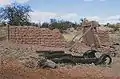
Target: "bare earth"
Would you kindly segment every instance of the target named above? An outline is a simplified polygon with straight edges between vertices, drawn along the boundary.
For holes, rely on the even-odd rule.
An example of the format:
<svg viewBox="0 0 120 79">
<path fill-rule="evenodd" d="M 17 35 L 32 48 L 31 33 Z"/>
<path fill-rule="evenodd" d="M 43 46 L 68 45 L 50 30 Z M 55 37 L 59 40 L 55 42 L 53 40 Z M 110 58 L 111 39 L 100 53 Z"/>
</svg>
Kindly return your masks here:
<svg viewBox="0 0 120 79">
<path fill-rule="evenodd" d="M 16 45 L 9 43 L 5 41 L 6 42 L 1 41 L 3 42 L 0 42 L 0 54 L 1 52 L 0 56 L 3 56 L 3 53 L 6 54 L 8 58 L 6 60 L 5 58 L 3 62 L 1 62 L 0 67 L 0 79 L 120 79 L 120 58 L 113 58 L 113 62 L 111 66 L 109 67 L 98 66 L 92 65 L 80 65 L 72 67 L 71 66 L 61 67 L 57 68 L 59 69 L 46 69 L 32 68 L 32 69 L 25 67 L 22 63 L 17 60 L 21 60 L 19 59 L 26 57 L 30 58 L 28 57 L 32 56 L 36 56 L 35 53 L 34 51 L 33 53 L 33 50 L 18 49 Z M 24 53 L 26 54 L 21 54 Z M 29 51 L 29 55 L 28 53 Z M 4 57 L 6 57 L 5 55 Z M 10 55 L 12 56 L 9 56 Z M 18 56 L 19 55 L 21 56 Z M 16 56 L 18 57 L 15 57 Z"/>
</svg>

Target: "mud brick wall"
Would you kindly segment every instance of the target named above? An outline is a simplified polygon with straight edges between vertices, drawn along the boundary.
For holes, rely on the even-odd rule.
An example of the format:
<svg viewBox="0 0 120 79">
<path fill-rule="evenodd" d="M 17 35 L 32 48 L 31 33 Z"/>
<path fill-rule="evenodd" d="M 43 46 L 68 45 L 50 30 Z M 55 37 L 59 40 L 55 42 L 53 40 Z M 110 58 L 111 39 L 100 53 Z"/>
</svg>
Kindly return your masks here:
<svg viewBox="0 0 120 79">
<path fill-rule="evenodd" d="M 97 33 L 99 37 L 101 44 L 104 44 L 102 45 L 110 43 L 110 41 L 109 32 L 107 31 L 98 30 L 98 33 Z"/>
<path fill-rule="evenodd" d="M 60 48 L 58 47 L 62 48 L 60 47 L 65 47 L 65 43 L 64 39 L 62 35 L 59 31 L 59 30 L 56 29 L 52 30 L 45 28 L 31 27 L 10 27 L 9 31 L 10 31 L 9 33 L 10 41 L 20 44 L 24 44 L 37 45 L 47 47 L 56 47 Z"/>
<path fill-rule="evenodd" d="M 107 31 L 96 29 L 91 29 L 91 30 L 87 32 L 85 36 L 83 36 L 83 42 L 88 46 L 92 46 L 90 45 L 95 44 L 95 47 L 100 47 L 102 45 L 108 45 L 110 43 L 109 36 L 109 31 Z M 84 33 L 91 27 L 84 27 L 83 32 Z"/>
</svg>

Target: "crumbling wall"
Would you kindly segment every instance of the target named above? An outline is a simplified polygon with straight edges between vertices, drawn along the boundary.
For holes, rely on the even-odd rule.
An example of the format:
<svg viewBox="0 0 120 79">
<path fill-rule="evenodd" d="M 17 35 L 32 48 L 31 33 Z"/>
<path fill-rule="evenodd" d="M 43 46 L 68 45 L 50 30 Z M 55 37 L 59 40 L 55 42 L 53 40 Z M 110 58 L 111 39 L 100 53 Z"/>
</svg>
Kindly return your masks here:
<svg viewBox="0 0 120 79">
<path fill-rule="evenodd" d="M 93 28 L 91 28 L 91 26 L 86 26 L 83 28 L 83 34 L 85 34 L 85 35 L 83 36 L 83 41 L 87 46 L 92 46 L 92 44 L 95 44 L 95 46 L 97 46 L 97 43 L 96 42 L 97 42 L 97 39 L 96 39 L 94 34 L 95 34 L 95 32 Z M 91 28 L 90 31 L 89 28 Z M 89 30 L 89 31 L 88 30 Z M 88 32 L 87 31 L 88 31 Z M 86 32 L 87 32 L 87 33 Z M 86 33 L 86 34 L 85 33 Z"/>
<path fill-rule="evenodd" d="M 109 31 L 106 30 L 100 30 L 96 27 L 95 28 L 93 27 L 93 28 L 91 28 L 92 26 L 85 26 L 83 30 L 83 34 L 86 33 L 83 37 L 83 41 L 87 46 L 92 46 L 92 45 L 95 45 L 95 47 L 97 47 L 97 48 L 100 47 L 101 45 L 108 45 L 110 43 L 110 39 L 109 39 Z M 91 29 L 90 28 L 91 28 Z M 90 29 L 90 30 L 89 29 Z M 89 30 L 89 31 L 88 30 Z M 88 31 L 88 32 L 87 32 Z M 86 33 L 87 32 L 87 33 Z"/>
<path fill-rule="evenodd" d="M 98 30 L 97 34 L 100 40 L 101 45 L 108 45 L 110 42 L 109 31 Z"/>
<path fill-rule="evenodd" d="M 56 29 L 52 30 L 46 28 L 32 27 L 10 27 L 9 30 L 9 40 L 15 43 L 20 44 L 26 44 L 33 45 L 37 45 L 45 47 L 56 47 L 60 48 L 65 47 L 65 42 L 62 35 L 59 31 L 59 30 Z"/>
</svg>

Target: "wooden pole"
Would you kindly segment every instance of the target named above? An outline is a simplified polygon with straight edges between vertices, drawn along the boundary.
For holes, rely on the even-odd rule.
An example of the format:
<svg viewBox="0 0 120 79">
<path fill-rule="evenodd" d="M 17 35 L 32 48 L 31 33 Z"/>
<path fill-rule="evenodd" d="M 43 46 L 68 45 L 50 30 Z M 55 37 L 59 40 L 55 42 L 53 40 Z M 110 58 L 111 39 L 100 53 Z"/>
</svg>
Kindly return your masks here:
<svg viewBox="0 0 120 79">
<path fill-rule="evenodd" d="M 10 34 L 10 26 L 8 24 L 8 42 L 10 38 L 10 36 L 9 38 Z"/>
</svg>

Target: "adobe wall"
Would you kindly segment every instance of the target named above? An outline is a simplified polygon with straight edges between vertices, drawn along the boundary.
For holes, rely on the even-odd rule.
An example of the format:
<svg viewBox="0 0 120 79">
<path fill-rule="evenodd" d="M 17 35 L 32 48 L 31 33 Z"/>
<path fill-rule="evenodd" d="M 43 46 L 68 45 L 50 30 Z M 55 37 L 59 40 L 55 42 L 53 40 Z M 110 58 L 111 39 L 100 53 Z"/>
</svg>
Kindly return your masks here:
<svg viewBox="0 0 120 79">
<path fill-rule="evenodd" d="M 97 33 L 99 37 L 100 41 L 102 45 L 108 45 L 110 42 L 109 31 L 106 31 L 98 30 L 98 33 Z"/>
<path fill-rule="evenodd" d="M 60 48 L 65 47 L 65 43 L 64 39 L 62 35 L 59 31 L 59 30 L 56 29 L 52 30 L 46 28 L 32 27 L 10 27 L 9 30 L 9 40 L 15 43 L 19 44 L 23 44 L 36 45 L 47 47 L 56 47 Z"/>
<path fill-rule="evenodd" d="M 96 47 L 100 47 L 102 45 L 108 45 L 110 42 L 109 35 L 109 31 L 106 31 L 92 28 L 92 29 L 87 32 L 85 36 L 83 36 L 83 42 L 88 46 L 92 46 L 93 43 L 95 46 Z M 84 27 L 83 32 L 84 33 L 91 27 Z"/>
</svg>

